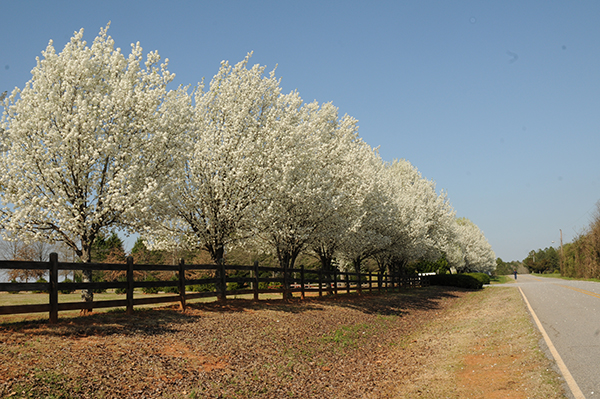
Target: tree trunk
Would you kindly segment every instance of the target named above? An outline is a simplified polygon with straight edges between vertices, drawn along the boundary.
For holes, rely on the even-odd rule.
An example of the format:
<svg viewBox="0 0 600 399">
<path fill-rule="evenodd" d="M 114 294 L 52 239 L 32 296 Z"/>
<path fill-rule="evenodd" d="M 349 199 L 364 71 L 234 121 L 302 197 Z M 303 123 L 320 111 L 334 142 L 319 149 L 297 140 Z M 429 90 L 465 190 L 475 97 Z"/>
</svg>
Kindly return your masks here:
<svg viewBox="0 0 600 399">
<path fill-rule="evenodd" d="M 291 255 L 286 251 L 278 251 L 278 255 L 280 266 L 283 270 L 284 278 L 283 286 L 284 284 L 284 299 L 287 300 L 291 299 L 292 293 L 291 295 L 290 289 L 289 274 L 288 270 L 290 266 L 291 259 Z"/>
<path fill-rule="evenodd" d="M 93 302 L 93 289 L 87 288 L 89 289 L 82 289 L 81 294 L 82 301 L 90 303 Z M 81 260 L 87 264 L 91 263 L 91 244 L 90 247 L 82 249 Z M 82 282 L 87 283 L 91 283 L 93 279 L 92 276 L 92 270 L 82 270 Z M 93 312 L 91 307 L 88 309 L 82 309 L 80 314 L 89 314 Z"/>
<path fill-rule="evenodd" d="M 320 259 L 322 260 L 321 261 L 322 271 L 326 273 L 325 275 L 326 277 L 327 294 L 331 296 L 333 293 L 332 281 L 333 279 L 332 272 L 333 274 L 332 260 L 333 260 L 331 256 L 325 256 Z"/>
<path fill-rule="evenodd" d="M 216 285 L 218 301 L 223 303 L 226 299 L 225 293 L 227 288 L 225 282 L 226 278 L 224 269 L 223 265 L 225 264 L 224 253 L 224 246 L 219 244 L 213 245 L 205 245 L 205 247 L 209 253 L 214 263 L 219 266 L 216 268 L 214 277 L 219 280 Z"/>
<path fill-rule="evenodd" d="M 224 261 L 224 246 L 222 245 L 216 245 L 214 246 L 206 246 L 206 248 L 210 254 L 211 258 L 215 264 L 219 264 L 219 263 Z"/>
</svg>

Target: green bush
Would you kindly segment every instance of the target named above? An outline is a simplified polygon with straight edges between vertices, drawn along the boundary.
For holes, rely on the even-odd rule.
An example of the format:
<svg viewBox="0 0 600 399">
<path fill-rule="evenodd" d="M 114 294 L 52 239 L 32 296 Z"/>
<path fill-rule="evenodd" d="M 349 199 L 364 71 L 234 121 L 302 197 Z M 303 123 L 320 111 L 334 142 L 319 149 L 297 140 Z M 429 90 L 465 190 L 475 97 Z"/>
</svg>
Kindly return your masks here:
<svg viewBox="0 0 600 399">
<path fill-rule="evenodd" d="M 127 290 L 127 288 L 116 288 L 115 290 L 115 294 L 126 294 Z M 127 282 L 127 276 L 119 276 L 117 279 L 118 282 Z"/>
<path fill-rule="evenodd" d="M 159 293 L 160 289 L 160 287 L 142 287 L 142 292 L 145 294 L 155 294 Z M 151 274 L 149 274 L 145 277 L 144 281 L 147 282 L 155 281 L 159 281 L 159 279 L 155 276 Z"/>
<path fill-rule="evenodd" d="M 105 282 L 104 273 L 101 271 L 93 271 L 92 274 L 92 282 Z M 83 281 L 83 273 L 80 271 L 76 271 L 74 274 L 74 282 L 78 283 L 82 283 Z M 95 289 L 94 288 L 93 293 L 104 293 L 108 290 L 104 289 Z"/>
<path fill-rule="evenodd" d="M 466 274 L 439 274 L 430 276 L 430 285 L 448 286 L 464 288 L 473 289 L 481 289 L 483 285 L 481 281 L 474 277 L 470 275 Z"/>
<path fill-rule="evenodd" d="M 227 283 L 227 291 L 234 291 L 242 289 L 243 285 L 239 283 L 235 282 L 231 282 L 233 283 Z"/>
<path fill-rule="evenodd" d="M 200 284 L 188 286 L 187 285 L 186 290 L 194 292 L 211 292 L 215 291 L 215 286 L 212 282 L 208 284 Z"/>
<path fill-rule="evenodd" d="M 482 273 L 467 273 L 465 274 L 473 277 L 479 280 L 483 284 L 490 284 L 490 278 L 488 274 Z"/>
<path fill-rule="evenodd" d="M 179 294 L 179 287 L 177 286 L 170 286 L 166 287 L 163 287 L 161 290 L 166 293 L 170 293 Z M 179 277 L 175 274 L 168 280 L 177 282 L 179 281 Z"/>
<path fill-rule="evenodd" d="M 259 289 L 280 289 L 282 288 L 282 284 L 278 282 L 259 282 Z"/>
<path fill-rule="evenodd" d="M 38 283 L 47 283 L 48 281 L 42 277 L 41 277 L 35 282 Z M 35 293 L 48 293 L 48 291 L 47 290 L 43 290 L 41 291 L 38 290 L 34 291 L 31 292 Z"/>
<path fill-rule="evenodd" d="M 16 279 L 13 278 L 10 282 L 15 284 L 18 283 Z M 17 294 L 20 292 L 18 291 L 9 291 L 10 294 Z"/>
<path fill-rule="evenodd" d="M 240 290 L 245 289 L 250 287 L 248 283 L 249 282 L 230 282 L 232 283 L 227 283 L 227 290 L 230 291 Z M 230 277 L 235 278 L 249 278 L 251 277 L 250 272 L 246 271 L 235 271 L 234 273 L 230 274 Z"/>
<path fill-rule="evenodd" d="M 106 282 L 103 271 L 93 271 L 92 276 L 92 282 Z M 108 290 L 99 288 L 100 289 L 94 289 L 93 292 L 96 293 L 104 293 Z"/>
<path fill-rule="evenodd" d="M 58 291 L 62 294 L 70 294 L 74 292 L 74 290 L 68 289 L 62 289 Z M 61 282 L 64 283 L 72 283 L 72 280 L 68 278 L 66 278 Z"/>
</svg>

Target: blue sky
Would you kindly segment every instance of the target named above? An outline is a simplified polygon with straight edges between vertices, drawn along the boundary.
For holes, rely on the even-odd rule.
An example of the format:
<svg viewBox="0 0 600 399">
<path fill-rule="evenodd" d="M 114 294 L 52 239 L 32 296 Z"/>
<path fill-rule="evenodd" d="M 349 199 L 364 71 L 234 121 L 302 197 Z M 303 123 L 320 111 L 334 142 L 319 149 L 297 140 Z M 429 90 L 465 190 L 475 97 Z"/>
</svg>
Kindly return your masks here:
<svg viewBox="0 0 600 399">
<path fill-rule="evenodd" d="M 373 147 L 379 146 L 383 159 L 406 158 L 448 195 L 459 216 L 469 218 L 483 230 L 497 255 L 505 260 L 522 260 L 530 250 L 558 245 L 560 228 L 567 243 L 587 226 L 600 195 L 600 2 L 512 1 L 176 1 L 0 1 L 0 92 L 24 86 L 42 50 L 51 38 L 59 52 L 77 29 L 84 28 L 88 43 L 111 20 L 109 33 L 127 54 L 131 43 L 139 41 L 146 52 L 155 50 L 170 61 L 169 71 L 176 73 L 175 84 L 197 84 L 203 77 L 209 82 L 223 59 L 235 64 L 253 50 L 252 62 L 276 69 L 285 93 L 297 89 L 305 101 L 330 102 L 359 120 L 360 136 Z"/>
</svg>

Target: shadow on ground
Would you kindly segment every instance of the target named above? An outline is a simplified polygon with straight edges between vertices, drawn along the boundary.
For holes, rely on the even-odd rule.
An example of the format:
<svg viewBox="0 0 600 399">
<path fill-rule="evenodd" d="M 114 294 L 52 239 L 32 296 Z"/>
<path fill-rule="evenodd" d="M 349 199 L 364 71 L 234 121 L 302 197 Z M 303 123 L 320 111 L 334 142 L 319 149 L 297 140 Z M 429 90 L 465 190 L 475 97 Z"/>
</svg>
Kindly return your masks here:
<svg viewBox="0 0 600 399">
<path fill-rule="evenodd" d="M 179 325 L 196 322 L 205 313 L 229 313 L 264 310 L 292 313 L 323 310 L 327 307 L 336 306 L 349 308 L 369 314 L 401 316 L 415 310 L 434 310 L 439 308 L 439 302 L 445 298 L 455 298 L 462 289 L 447 287 L 433 287 L 406 289 L 399 292 L 351 294 L 341 294 L 337 296 L 310 297 L 304 300 L 299 299 L 283 300 L 264 300 L 258 301 L 239 299 L 229 299 L 225 302 L 197 303 L 188 304 L 186 312 L 180 311 L 176 305 L 160 308 L 136 310 L 134 315 L 126 315 L 124 311 L 120 310 L 77 317 L 60 319 L 58 323 L 53 325 L 44 320 L 22 321 L 0 325 L 0 333 L 8 334 L 12 332 L 33 336 L 52 335 L 50 336 L 77 337 L 120 335 L 163 335 L 176 332 Z"/>
</svg>

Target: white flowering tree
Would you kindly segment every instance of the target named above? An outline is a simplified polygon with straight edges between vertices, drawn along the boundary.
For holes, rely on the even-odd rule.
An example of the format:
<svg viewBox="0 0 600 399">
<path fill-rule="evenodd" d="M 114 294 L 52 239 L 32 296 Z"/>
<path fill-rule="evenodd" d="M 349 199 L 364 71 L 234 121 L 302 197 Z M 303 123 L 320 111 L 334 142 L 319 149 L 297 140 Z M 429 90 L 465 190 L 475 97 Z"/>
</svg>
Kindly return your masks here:
<svg viewBox="0 0 600 399">
<path fill-rule="evenodd" d="M 286 110 L 286 124 L 280 135 L 272 140 L 270 167 L 266 178 L 269 183 L 269 188 L 266 193 L 268 206 L 256 217 L 255 232 L 262 241 L 263 247 L 276 254 L 282 268 L 293 268 L 297 256 L 320 237 L 325 240 L 338 230 L 332 225 L 344 194 L 340 189 L 346 175 L 340 156 L 348 147 L 348 141 L 356 138 L 355 120 L 348 117 L 338 118 L 337 108 L 328 103 L 321 106 L 316 102 L 302 105 L 301 100 L 296 96 L 296 104 Z"/>
<path fill-rule="evenodd" d="M 360 146 L 360 154 L 354 165 L 354 173 L 356 173 L 361 184 L 355 191 L 348 193 L 349 210 L 348 215 L 348 227 L 341 237 L 338 252 L 340 259 L 347 264 L 352 266 L 355 272 L 359 272 L 364 260 L 377 254 L 386 248 L 391 244 L 391 232 L 393 220 L 393 210 L 390 206 L 390 198 L 384 190 L 382 175 L 384 171 L 384 164 L 377 151 L 367 146 Z"/>
<path fill-rule="evenodd" d="M 489 243 L 480 229 L 473 222 L 466 218 L 459 218 L 455 220 L 456 240 L 449 254 L 448 259 L 452 268 L 459 272 L 479 272 L 490 273 L 494 271 L 496 266 L 496 256 Z"/>
<path fill-rule="evenodd" d="M 173 172 L 171 181 L 162 187 L 162 201 L 156 204 L 145 237 L 152 248 L 167 248 L 175 246 L 206 249 L 215 263 L 222 262 L 227 247 L 247 235 L 250 223 L 259 206 L 264 205 L 265 175 L 268 164 L 269 149 L 285 117 L 283 109 L 288 98 L 280 93 L 279 80 L 275 78 L 274 71 L 265 76 L 265 67 L 257 65 L 248 68 L 250 53 L 244 60 L 233 66 L 224 61 L 206 91 L 200 90 L 196 93 L 194 106 L 188 109 L 192 119 L 189 131 L 182 139 L 182 149 L 177 156 L 177 166 Z"/>
<path fill-rule="evenodd" d="M 334 113 L 331 118 L 331 123 L 326 124 L 321 135 L 322 145 L 319 158 L 320 162 L 320 167 L 328 169 L 327 194 L 328 202 L 323 204 L 322 217 L 317 223 L 309 244 L 310 253 L 319 259 L 322 271 L 333 271 L 332 264 L 344 235 L 350 229 L 356 205 L 352 198 L 363 189 L 364 181 L 356 166 L 361 164 L 371 157 L 371 148 L 358 137 L 358 127 L 355 119 L 346 115 L 339 119 L 337 117 L 337 110 L 331 106 Z"/>
<path fill-rule="evenodd" d="M 131 53 L 126 57 L 107 34 L 108 26 L 100 31 L 89 48 L 83 38 L 83 29 L 75 34 L 60 53 L 56 53 L 51 40 L 32 72 L 32 78 L 23 89 L 15 89 L 5 103 L 3 126 L 6 130 L 4 148 L 0 158 L 1 211 L 2 223 L 7 232 L 27 241 L 64 242 L 84 262 L 89 262 L 92 245 L 99 233 L 115 228 L 133 226 L 140 213 L 147 209 L 157 188 L 170 167 L 168 154 L 176 142 L 178 121 L 170 119 L 170 108 L 165 103 L 167 83 L 173 78 L 156 52 L 149 53 L 144 65 L 140 43 L 132 45 Z M 82 294 L 83 300 L 93 300 L 91 289 Z M 84 272 L 84 281 L 91 281 L 91 272 Z"/>
<path fill-rule="evenodd" d="M 448 243 L 454 242 L 454 211 L 450 205 L 444 192 L 437 194 L 434 183 L 424 178 L 418 170 L 406 160 L 397 160 L 385 165 L 382 179 L 386 182 L 384 186 L 389 197 L 393 221 L 390 231 L 390 245 L 375 256 L 380 268 L 392 271 L 399 272 L 410 262 L 418 260 L 437 260 L 445 251 Z"/>
</svg>

